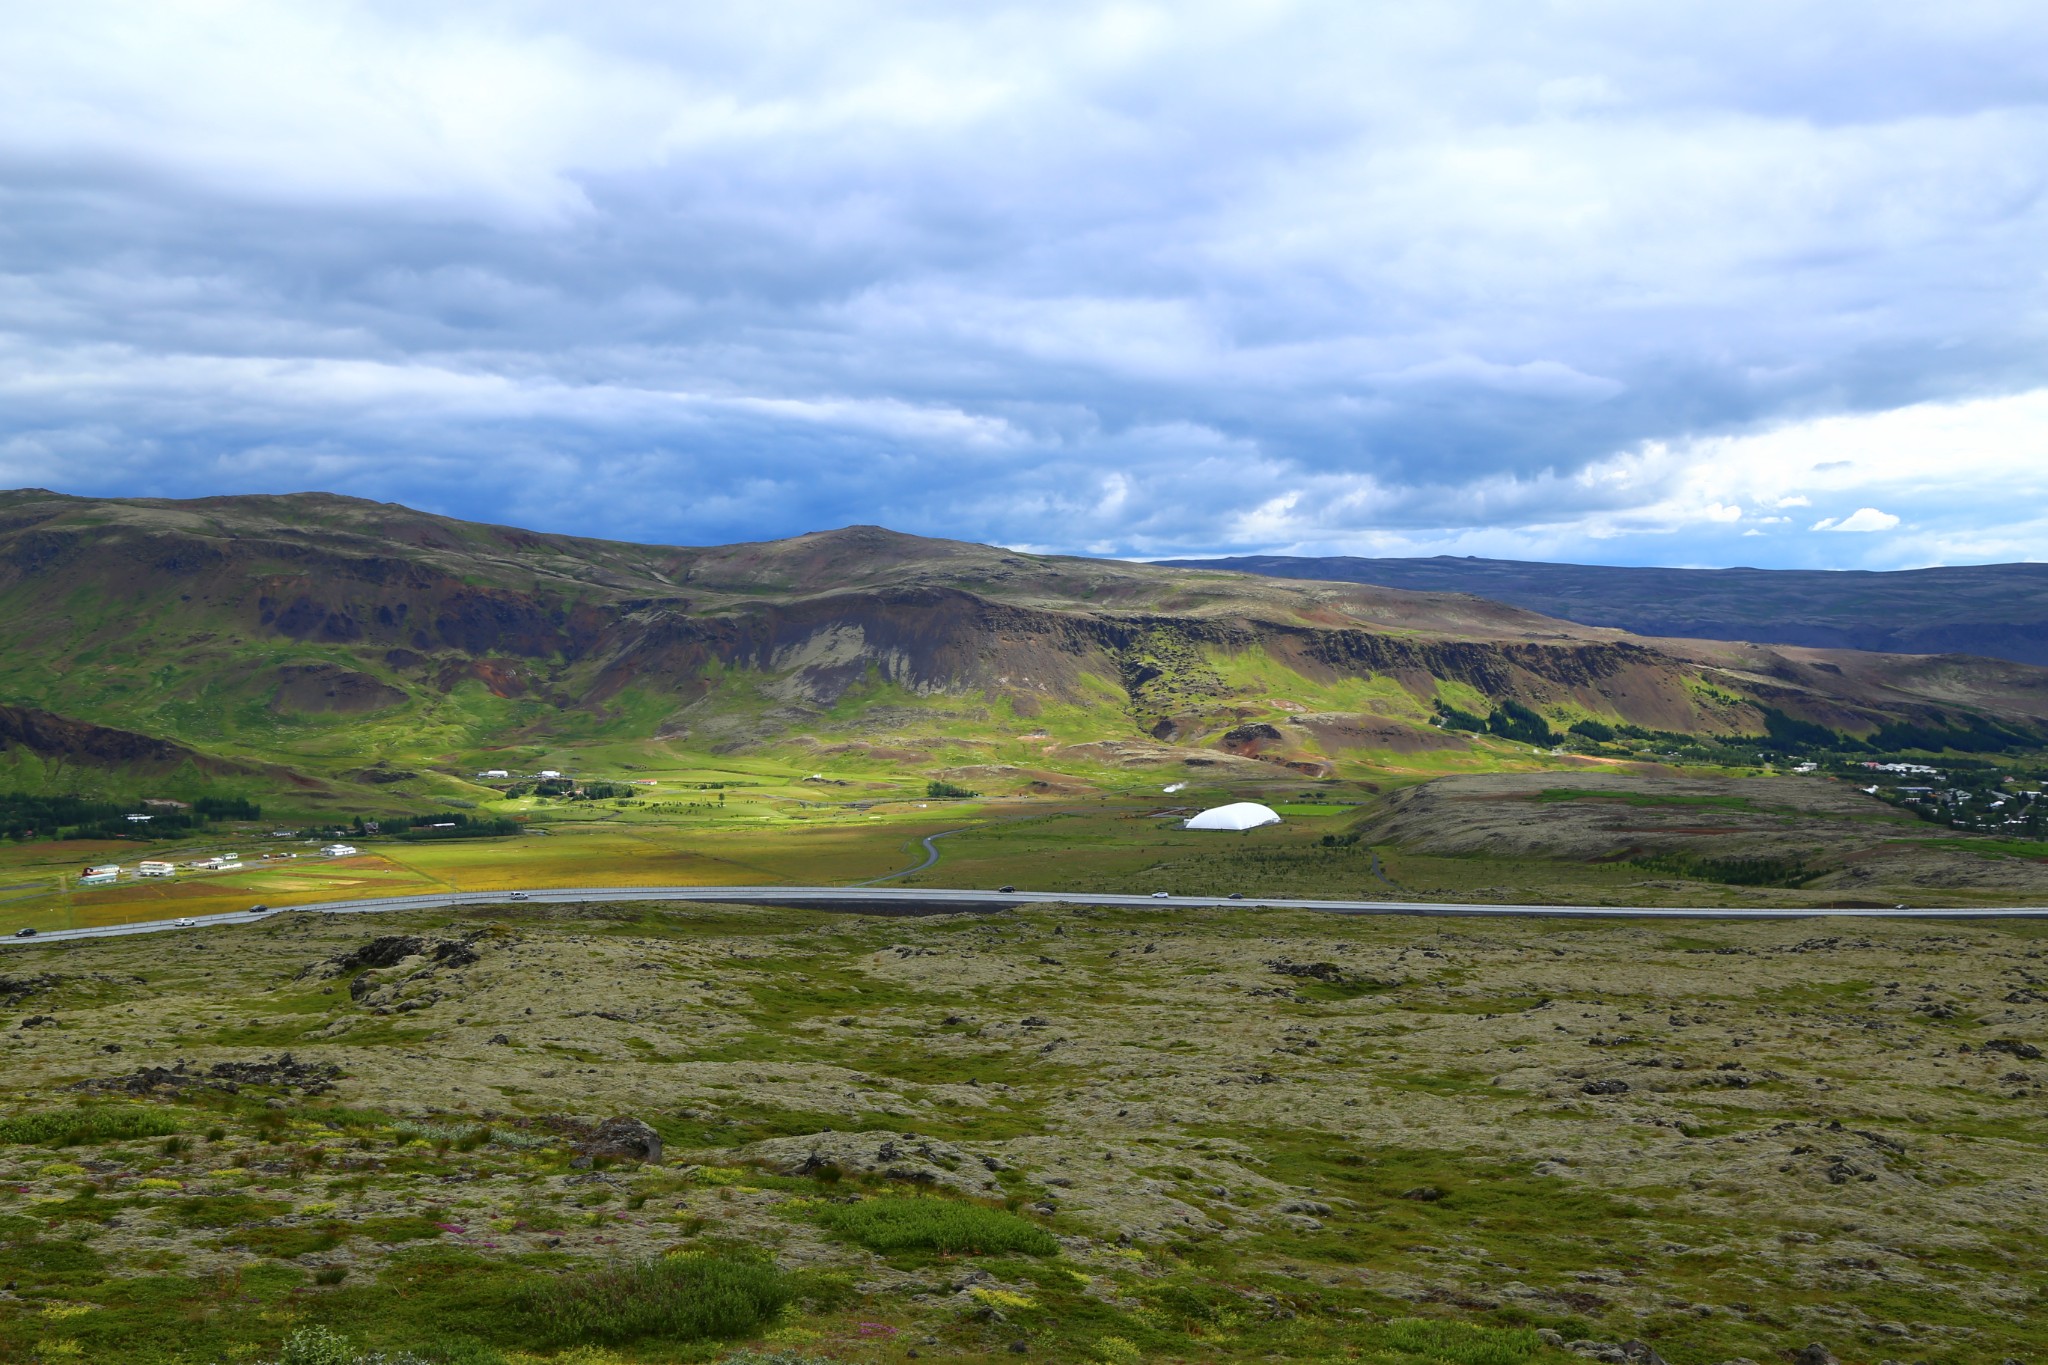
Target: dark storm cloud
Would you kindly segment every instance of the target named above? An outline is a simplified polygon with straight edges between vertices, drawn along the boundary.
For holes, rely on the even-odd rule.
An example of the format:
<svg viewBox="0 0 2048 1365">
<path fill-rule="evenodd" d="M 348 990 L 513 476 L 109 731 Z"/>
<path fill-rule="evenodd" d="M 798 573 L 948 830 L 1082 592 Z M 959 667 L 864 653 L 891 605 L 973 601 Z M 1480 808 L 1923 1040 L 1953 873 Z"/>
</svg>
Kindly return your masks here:
<svg viewBox="0 0 2048 1365">
<path fill-rule="evenodd" d="M 698 541 L 765 536 L 854 521 L 1049 548 L 1155 554 L 1233 548 L 1467 549 L 1614 558 L 1830 562 L 2014 554 L 2048 512 L 2036 482 L 2048 111 L 2039 56 L 2048 25 L 2033 6 L 1478 4 L 1395 11 L 1347 5 L 958 7 L 798 4 L 774 18 L 579 8 L 78 5 L 20 21 L 0 73 L 13 91 L 0 141 L 0 482 L 173 495 L 318 486 L 582 533 Z M 1890 455 L 1808 478 L 1813 465 L 1866 445 Z M 1887 530 L 1830 535 L 1868 503 Z"/>
</svg>

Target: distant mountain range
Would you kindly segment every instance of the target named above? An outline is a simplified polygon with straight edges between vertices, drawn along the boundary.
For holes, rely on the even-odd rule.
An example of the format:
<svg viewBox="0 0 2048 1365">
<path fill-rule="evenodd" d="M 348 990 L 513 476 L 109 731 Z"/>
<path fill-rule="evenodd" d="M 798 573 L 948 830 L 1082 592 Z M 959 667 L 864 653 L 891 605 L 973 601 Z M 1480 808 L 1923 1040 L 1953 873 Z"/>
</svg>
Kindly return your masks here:
<svg viewBox="0 0 2048 1365">
<path fill-rule="evenodd" d="M 1962 653 L 2048 666 L 2048 563 L 2017 563 L 1884 572 L 1799 570 L 1631 568 L 1452 557 L 1410 558 L 1243 556 L 1160 561 L 1166 566 L 1228 570 L 1284 578 L 1368 584 L 1417 591 L 1467 593 L 1581 624 L 1612 627 L 1651 637 L 1728 640 L 1910 654 Z"/>
<path fill-rule="evenodd" d="M 1490 714 L 1702 737 L 1912 734 L 1976 745 L 1992 733 L 2048 742 L 2048 670 L 1987 658 L 1929 657 L 1630 635 L 1509 606 L 1513 572 L 1554 567 L 1432 560 L 1454 593 L 1041 555 L 857 526 L 768 542 L 711 547 L 643 546 L 457 521 L 397 506 L 323 494 L 171 500 L 82 498 L 22 489 L 0 493 L 0 789 L 42 790 L 145 776 L 165 794 L 284 789 L 344 808 L 483 795 L 464 783 L 479 768 L 557 766 L 578 750 L 613 765 L 675 754 L 771 753 L 809 769 L 900 771 L 1022 791 L 1160 766 L 1298 777 L 1364 770 L 1395 755 L 1500 754 L 1435 721 Z M 1890 614 L 1823 616 L 1858 644 L 1883 643 L 1882 622 L 1925 622 L 1910 646 L 1987 649 L 1980 637 L 1933 639 L 1971 613 L 1905 605 L 1872 591 Z M 1637 594 L 1659 634 L 1721 632 L 1692 588 Z M 1758 623 L 1802 621 L 1794 590 L 1729 587 L 1717 597 Z M 1301 574 L 1373 561 L 1265 561 L 1230 566 Z M 1566 593 L 1543 605 L 1587 619 Z M 1760 575 L 1765 585 L 1828 575 Z M 1558 570 L 1622 579 L 1630 570 Z"/>
</svg>

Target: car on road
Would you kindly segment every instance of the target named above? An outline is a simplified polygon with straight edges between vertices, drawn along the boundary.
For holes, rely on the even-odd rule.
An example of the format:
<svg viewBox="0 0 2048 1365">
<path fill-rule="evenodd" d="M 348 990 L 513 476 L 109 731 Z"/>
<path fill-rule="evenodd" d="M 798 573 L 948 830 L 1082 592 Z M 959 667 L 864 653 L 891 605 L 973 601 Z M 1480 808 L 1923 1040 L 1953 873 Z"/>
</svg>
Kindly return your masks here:
<svg viewBox="0 0 2048 1365">
<path fill-rule="evenodd" d="M 1235 901 L 1240 901 L 1244 899 L 1243 893 L 1239 892 L 1233 892 L 1228 895 L 1227 899 Z"/>
<path fill-rule="evenodd" d="M 514 891 L 509 893 L 509 899 L 514 900 L 526 900 L 530 898 L 528 893 L 523 891 Z"/>
<path fill-rule="evenodd" d="M 997 888 L 999 894 L 1011 894 L 1016 892 L 1017 888 L 1013 885 L 1004 885 Z"/>
<path fill-rule="evenodd" d="M 246 913 L 254 914 L 266 912 L 269 908 L 266 904 L 258 903 L 247 908 Z"/>
<path fill-rule="evenodd" d="M 15 937 L 32 937 L 37 935 L 38 931 L 32 927 L 23 927 L 15 931 Z"/>
<path fill-rule="evenodd" d="M 1163 890 L 1152 892 L 1152 897 L 1161 899 L 1170 898 L 1170 892 Z"/>
<path fill-rule="evenodd" d="M 180 918 L 175 921 L 176 927 L 193 927 L 195 922 L 189 918 Z"/>
</svg>

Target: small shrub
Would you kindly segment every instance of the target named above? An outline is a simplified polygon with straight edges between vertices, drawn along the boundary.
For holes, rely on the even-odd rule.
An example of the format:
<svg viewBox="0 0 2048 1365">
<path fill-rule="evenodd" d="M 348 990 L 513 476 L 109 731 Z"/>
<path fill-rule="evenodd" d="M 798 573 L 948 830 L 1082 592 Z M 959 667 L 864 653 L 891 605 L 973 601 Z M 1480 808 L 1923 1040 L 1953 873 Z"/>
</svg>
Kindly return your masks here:
<svg viewBox="0 0 2048 1365">
<path fill-rule="evenodd" d="M 876 1251 L 928 1250 L 951 1254 L 1021 1252 L 1040 1256 L 1056 1254 L 1058 1242 L 1043 1228 L 1015 1214 L 946 1199 L 913 1197 L 883 1197 L 848 1205 L 829 1205 L 817 1211 L 817 1220 L 828 1229 Z"/>
<path fill-rule="evenodd" d="M 35 1280 L 51 1276 L 98 1272 L 103 1266 L 102 1258 L 83 1242 L 67 1239 L 26 1239 L 0 1248 L 0 1279 L 10 1280 L 18 1277 Z"/>
<path fill-rule="evenodd" d="M 1103 1365 L 1141 1365 L 1142 1353 L 1134 1343 L 1122 1337 L 1111 1336 L 1099 1340 L 1095 1346 L 1095 1353 Z"/>
<path fill-rule="evenodd" d="M 355 1365 L 357 1355 L 348 1339 L 318 1325 L 294 1330 L 286 1340 L 275 1365 Z"/>
<path fill-rule="evenodd" d="M 753 1334 L 777 1316 L 792 1297 L 783 1277 L 772 1266 L 756 1262 L 713 1257 L 679 1256 L 616 1264 L 603 1269 L 567 1277 L 532 1296 L 528 1309 L 551 1345 L 616 1344 L 651 1337 L 682 1341 L 728 1338 Z"/>
<path fill-rule="evenodd" d="M 189 1150 L 191 1144 L 189 1139 L 181 1135 L 167 1138 L 160 1147 L 162 1155 L 169 1157 L 180 1156 Z"/>
<path fill-rule="evenodd" d="M 349 1271 L 344 1267 L 325 1267 L 315 1272 L 313 1278 L 315 1285 L 328 1286 L 334 1286 L 343 1283 L 347 1277 Z"/>
<path fill-rule="evenodd" d="M 1538 1354 L 1539 1342 L 1534 1332 L 1526 1329 L 1493 1329 L 1456 1321 L 1421 1319 L 1397 1319 L 1385 1325 L 1382 1335 L 1385 1346 L 1436 1365 L 1520 1365 Z"/>
<path fill-rule="evenodd" d="M 283 1216 L 292 1210 L 287 1202 L 241 1194 L 210 1196 L 196 1196 L 168 1202 L 160 1207 L 177 1223 L 188 1228 L 233 1228 L 245 1223 Z"/>
<path fill-rule="evenodd" d="M 33 1144 L 55 1147 L 166 1136 L 178 1132 L 180 1125 L 173 1116 L 141 1107 L 109 1106 L 57 1110 L 28 1114 L 0 1121 L 0 1143 Z"/>
</svg>

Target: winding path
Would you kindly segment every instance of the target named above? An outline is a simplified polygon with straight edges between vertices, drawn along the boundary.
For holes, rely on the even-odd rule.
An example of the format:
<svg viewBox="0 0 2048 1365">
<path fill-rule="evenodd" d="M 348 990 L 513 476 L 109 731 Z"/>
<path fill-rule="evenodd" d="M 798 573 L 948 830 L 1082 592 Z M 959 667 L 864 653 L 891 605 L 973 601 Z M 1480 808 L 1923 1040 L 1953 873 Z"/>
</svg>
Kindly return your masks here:
<svg viewBox="0 0 2048 1365">
<path fill-rule="evenodd" d="M 971 826 L 938 832 L 922 837 L 919 841 L 927 852 L 924 861 L 914 866 L 861 882 L 851 883 L 855 887 L 868 887 L 891 881 L 923 871 L 936 864 L 940 856 L 935 841 L 979 826 Z"/>
</svg>

